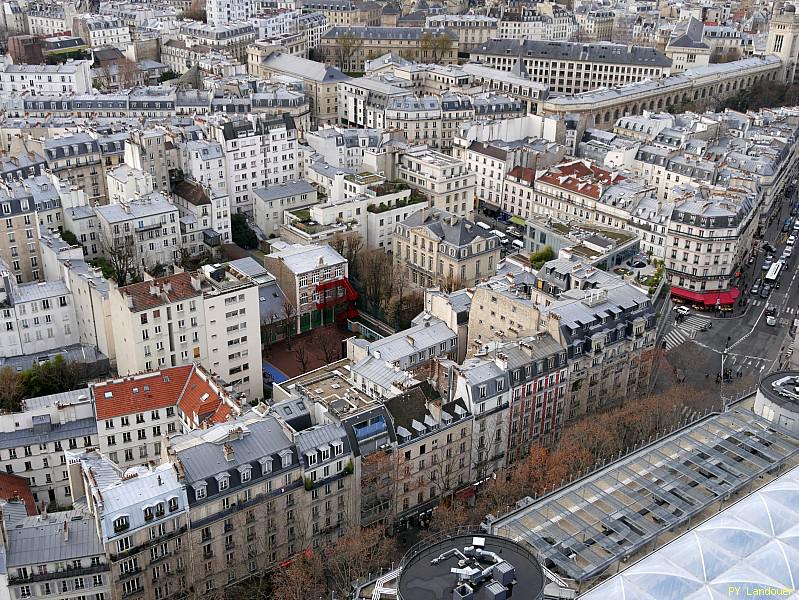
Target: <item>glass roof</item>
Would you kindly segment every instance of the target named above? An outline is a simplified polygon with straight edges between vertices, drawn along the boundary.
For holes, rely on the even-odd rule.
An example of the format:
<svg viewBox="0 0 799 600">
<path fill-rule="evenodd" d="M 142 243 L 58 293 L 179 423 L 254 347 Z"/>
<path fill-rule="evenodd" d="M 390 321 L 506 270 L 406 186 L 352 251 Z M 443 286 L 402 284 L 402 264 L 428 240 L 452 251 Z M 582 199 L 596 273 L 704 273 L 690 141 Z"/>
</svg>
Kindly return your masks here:
<svg viewBox="0 0 799 600">
<path fill-rule="evenodd" d="M 799 441 L 784 429 L 742 408 L 735 408 L 727 412 L 710 416 L 661 439 L 555 492 L 531 502 L 491 523 L 491 532 L 529 544 L 545 566 L 561 576 L 574 580 L 580 587 L 595 580 L 621 561 L 635 562 L 654 545 L 663 544 L 690 526 L 707 518 L 717 511 L 719 504 L 748 493 L 751 483 L 762 477 L 771 479 L 779 468 L 799 453 Z M 717 533 L 718 546 L 725 548 L 734 544 L 738 553 L 758 542 L 735 531 Z M 718 558 L 708 558 L 704 567 L 710 571 L 719 567 L 713 561 L 725 559 L 722 553 Z M 653 598 L 661 600 L 656 592 Z"/>
<path fill-rule="evenodd" d="M 752 597 L 797 597 L 799 582 L 799 467 L 795 467 L 757 491 L 664 546 L 657 551 L 581 596 L 579 600 L 716 600 Z"/>
</svg>

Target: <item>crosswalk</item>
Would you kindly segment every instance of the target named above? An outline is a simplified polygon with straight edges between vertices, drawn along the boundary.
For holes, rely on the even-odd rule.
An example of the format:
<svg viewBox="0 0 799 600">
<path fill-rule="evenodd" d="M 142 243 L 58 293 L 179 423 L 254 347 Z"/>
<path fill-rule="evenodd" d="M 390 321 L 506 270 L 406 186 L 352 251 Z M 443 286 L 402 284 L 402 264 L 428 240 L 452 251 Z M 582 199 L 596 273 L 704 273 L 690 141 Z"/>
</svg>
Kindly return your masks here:
<svg viewBox="0 0 799 600">
<path fill-rule="evenodd" d="M 676 325 L 663 337 L 666 344 L 665 348 L 667 352 L 672 350 L 680 345 L 689 339 L 694 339 L 698 331 L 711 322 L 711 319 L 695 315 L 689 315 L 680 323 Z"/>
</svg>

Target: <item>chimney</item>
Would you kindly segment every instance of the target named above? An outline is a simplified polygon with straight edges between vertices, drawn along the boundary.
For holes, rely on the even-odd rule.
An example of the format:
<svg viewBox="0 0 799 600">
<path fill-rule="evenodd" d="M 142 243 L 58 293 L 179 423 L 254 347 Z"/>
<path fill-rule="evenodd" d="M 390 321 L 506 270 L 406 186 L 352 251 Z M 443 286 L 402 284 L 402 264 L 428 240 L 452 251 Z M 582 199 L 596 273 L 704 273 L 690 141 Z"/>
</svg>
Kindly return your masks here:
<svg viewBox="0 0 799 600">
<path fill-rule="evenodd" d="M 149 289 L 149 293 L 153 296 L 159 296 L 160 292 L 159 287 L 156 285 L 150 284 Z"/>
<path fill-rule="evenodd" d="M 172 286 L 170 282 L 165 282 L 162 286 L 163 292 L 166 293 L 172 291 Z"/>
<path fill-rule="evenodd" d="M 199 278 L 193 275 L 191 277 L 191 282 L 192 288 L 196 291 L 200 291 L 201 289 L 201 282 Z"/>
<path fill-rule="evenodd" d="M 161 486 L 163 485 L 163 483 L 161 475 L 158 475 L 157 477 L 158 485 Z"/>
<path fill-rule="evenodd" d="M 226 461 L 230 462 L 235 459 L 235 454 L 234 450 L 230 444 L 226 442 L 223 446 L 223 451 L 224 457 Z"/>
</svg>

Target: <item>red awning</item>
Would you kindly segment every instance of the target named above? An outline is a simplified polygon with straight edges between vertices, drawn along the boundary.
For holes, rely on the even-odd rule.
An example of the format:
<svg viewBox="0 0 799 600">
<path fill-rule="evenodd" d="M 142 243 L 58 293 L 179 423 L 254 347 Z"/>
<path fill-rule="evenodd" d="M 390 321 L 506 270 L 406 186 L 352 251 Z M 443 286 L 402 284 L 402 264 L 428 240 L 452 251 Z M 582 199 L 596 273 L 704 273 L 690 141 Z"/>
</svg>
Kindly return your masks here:
<svg viewBox="0 0 799 600">
<path fill-rule="evenodd" d="M 712 292 L 705 295 L 704 299 L 704 303 L 706 306 L 723 305 L 732 305 L 739 296 L 741 292 L 736 288 L 731 288 L 730 290 L 719 292 Z"/>
<path fill-rule="evenodd" d="M 723 305 L 733 305 L 740 295 L 740 291 L 736 288 L 732 288 L 726 291 L 698 292 L 693 290 L 689 290 L 676 287 L 671 287 L 671 295 L 688 301 L 706 306 Z"/>
<path fill-rule="evenodd" d="M 697 303 L 704 303 L 704 298 L 702 293 L 691 290 L 684 289 L 676 287 L 671 287 L 671 295 L 686 300 Z"/>
</svg>

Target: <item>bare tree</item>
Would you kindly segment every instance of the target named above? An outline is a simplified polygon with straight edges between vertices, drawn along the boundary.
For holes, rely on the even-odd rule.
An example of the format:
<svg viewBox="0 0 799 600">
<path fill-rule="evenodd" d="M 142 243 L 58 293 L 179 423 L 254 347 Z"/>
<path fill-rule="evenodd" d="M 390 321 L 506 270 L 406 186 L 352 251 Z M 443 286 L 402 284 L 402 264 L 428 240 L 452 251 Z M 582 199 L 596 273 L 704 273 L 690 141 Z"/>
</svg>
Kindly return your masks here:
<svg viewBox="0 0 799 600">
<path fill-rule="evenodd" d="M 294 354 L 301 366 L 303 373 L 308 372 L 308 365 L 310 360 L 310 356 L 305 344 L 299 343 L 294 349 Z"/>
<path fill-rule="evenodd" d="M 276 600 L 306 600 L 327 596 L 324 581 L 324 568 L 321 556 L 315 553 L 306 552 L 299 555 L 287 566 L 275 571 L 272 581 L 272 592 L 271 599 Z"/>
<path fill-rule="evenodd" d="M 449 293 L 453 292 L 466 287 L 464 280 L 458 276 L 452 275 L 446 275 L 441 282 L 441 286 L 443 290 Z"/>
<path fill-rule="evenodd" d="M 436 64 L 442 61 L 452 49 L 452 41 L 447 34 L 437 35 L 428 32 L 423 34 L 420 43 L 420 48 L 423 53 L 422 58 L 429 58 L 432 63 Z"/>
<path fill-rule="evenodd" d="M 358 280 L 364 285 L 364 292 L 372 305 L 385 310 L 393 292 L 393 279 L 390 275 L 392 271 L 392 259 L 382 249 L 374 249 L 359 253 L 358 260 Z"/>
<path fill-rule="evenodd" d="M 339 35 L 336 39 L 336 45 L 334 50 L 334 54 L 336 59 L 337 65 L 342 71 L 357 71 L 356 65 L 352 60 L 363 45 L 363 40 L 356 32 L 349 31 Z"/>
<path fill-rule="evenodd" d="M 294 305 L 288 298 L 284 298 L 282 306 L 283 316 L 285 327 L 285 337 L 287 348 L 291 351 L 293 335 L 296 333 L 296 321 L 297 309 Z"/>
<path fill-rule="evenodd" d="M 140 268 L 135 239 L 132 234 L 111 238 L 109 233 L 104 231 L 101 235 L 101 244 L 102 252 L 112 271 L 112 277 L 120 288 L 135 281 L 139 278 Z"/>
<path fill-rule="evenodd" d="M 314 338 L 323 353 L 325 361 L 328 364 L 337 360 L 340 356 L 341 342 L 339 338 L 335 333 L 332 327 L 326 327 L 319 335 Z"/>
<path fill-rule="evenodd" d="M 279 319 L 277 315 L 273 313 L 270 315 L 269 319 L 263 319 L 261 323 L 261 334 L 262 344 L 268 354 L 275 336 Z"/>
<path fill-rule="evenodd" d="M 24 394 L 23 378 L 16 370 L 9 366 L 4 366 L 0 371 L 0 412 L 5 411 L 14 412 L 20 410 L 20 402 Z"/>
<path fill-rule="evenodd" d="M 389 562 L 396 553 L 396 549 L 394 541 L 384 535 L 382 529 L 353 527 L 346 532 L 344 536 L 338 539 L 325 553 L 324 559 L 325 573 L 330 586 L 330 591 L 340 598 L 348 597 L 352 582 L 371 573 L 375 573 Z"/>
</svg>

